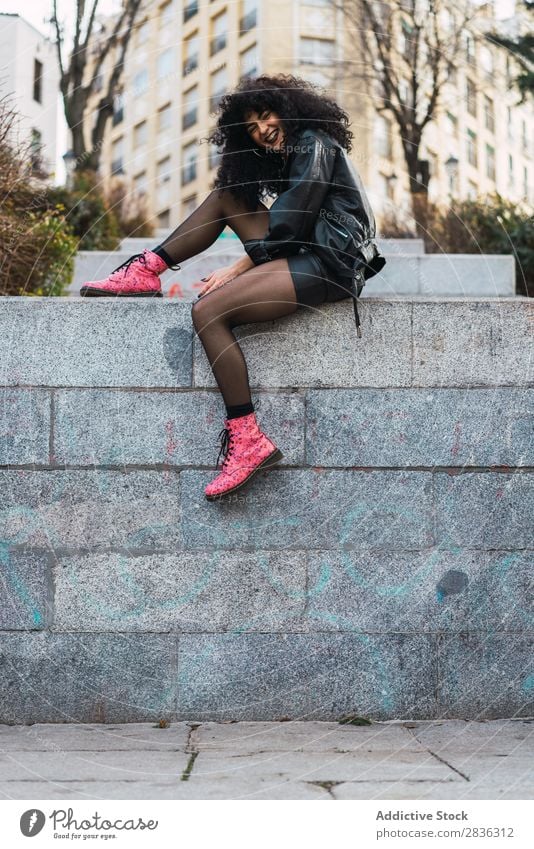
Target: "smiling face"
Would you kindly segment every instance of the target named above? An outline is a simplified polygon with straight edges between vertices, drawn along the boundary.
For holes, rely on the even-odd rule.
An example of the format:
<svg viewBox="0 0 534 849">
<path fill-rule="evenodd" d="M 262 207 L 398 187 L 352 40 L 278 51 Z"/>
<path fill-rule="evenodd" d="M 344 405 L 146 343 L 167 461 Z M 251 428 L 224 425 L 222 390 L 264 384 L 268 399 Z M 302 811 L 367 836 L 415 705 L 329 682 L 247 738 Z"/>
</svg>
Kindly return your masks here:
<svg viewBox="0 0 534 849">
<path fill-rule="evenodd" d="M 258 147 L 282 152 L 285 139 L 282 121 L 278 115 L 272 111 L 266 108 L 259 112 L 251 111 L 246 113 L 244 117 L 245 128 L 247 132 Z"/>
</svg>

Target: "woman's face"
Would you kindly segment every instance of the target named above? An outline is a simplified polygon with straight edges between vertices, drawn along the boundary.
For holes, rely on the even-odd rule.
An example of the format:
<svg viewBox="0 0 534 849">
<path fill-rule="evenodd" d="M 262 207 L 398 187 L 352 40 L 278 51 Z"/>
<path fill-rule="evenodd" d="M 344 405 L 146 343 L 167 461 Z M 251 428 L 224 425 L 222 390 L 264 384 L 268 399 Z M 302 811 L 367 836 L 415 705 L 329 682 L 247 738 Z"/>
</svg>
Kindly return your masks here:
<svg viewBox="0 0 534 849">
<path fill-rule="evenodd" d="M 246 114 L 244 120 L 246 130 L 255 143 L 260 147 L 274 150 L 281 151 L 285 140 L 285 136 L 281 119 L 275 112 L 265 109 L 260 112 L 251 111 Z"/>
</svg>

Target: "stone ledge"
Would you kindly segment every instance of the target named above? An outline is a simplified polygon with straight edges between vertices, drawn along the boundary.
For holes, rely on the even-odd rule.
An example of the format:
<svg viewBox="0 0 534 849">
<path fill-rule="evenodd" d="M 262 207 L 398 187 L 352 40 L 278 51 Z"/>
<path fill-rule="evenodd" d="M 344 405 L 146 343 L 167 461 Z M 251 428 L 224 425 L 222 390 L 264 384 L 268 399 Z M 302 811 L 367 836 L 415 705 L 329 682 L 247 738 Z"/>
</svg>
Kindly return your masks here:
<svg viewBox="0 0 534 849">
<path fill-rule="evenodd" d="M 361 301 L 363 337 L 357 339 L 351 300 L 300 310 L 277 321 L 244 325 L 236 329 L 236 336 L 243 345 L 253 388 L 322 387 L 369 387 L 530 385 L 533 381 L 532 364 L 525 358 L 532 340 L 532 300 L 525 298 L 396 298 L 367 298 Z M 171 388 L 212 388 L 216 385 L 200 342 L 194 335 L 190 312 L 191 305 L 164 299 L 156 304 L 137 299 L 57 299 L 3 298 L 0 311 L 0 386 L 19 386 Z"/>
</svg>

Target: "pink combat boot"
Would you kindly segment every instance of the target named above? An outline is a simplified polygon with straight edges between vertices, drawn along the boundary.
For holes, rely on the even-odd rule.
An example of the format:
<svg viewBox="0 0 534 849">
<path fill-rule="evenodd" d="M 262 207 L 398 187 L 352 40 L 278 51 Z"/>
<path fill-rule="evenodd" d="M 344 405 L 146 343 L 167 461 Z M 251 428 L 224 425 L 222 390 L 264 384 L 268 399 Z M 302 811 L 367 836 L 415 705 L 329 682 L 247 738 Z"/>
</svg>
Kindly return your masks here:
<svg viewBox="0 0 534 849">
<path fill-rule="evenodd" d="M 221 473 L 205 487 L 205 495 L 208 500 L 214 500 L 238 489 L 251 479 L 254 474 L 261 469 L 269 468 L 281 460 L 283 455 L 273 442 L 259 429 L 254 412 L 247 415 L 225 420 L 226 426 L 219 435 L 221 442 L 221 448 L 217 461 L 218 468 L 220 455 L 224 452 L 224 459 Z"/>
<path fill-rule="evenodd" d="M 152 251 L 146 249 L 140 254 L 135 254 L 119 266 L 105 279 L 87 282 L 80 290 L 80 296 L 85 297 L 100 297 L 104 296 L 125 297 L 162 297 L 161 283 L 159 275 L 169 268 L 163 259 Z M 181 266 L 170 266 L 174 271 Z"/>
</svg>

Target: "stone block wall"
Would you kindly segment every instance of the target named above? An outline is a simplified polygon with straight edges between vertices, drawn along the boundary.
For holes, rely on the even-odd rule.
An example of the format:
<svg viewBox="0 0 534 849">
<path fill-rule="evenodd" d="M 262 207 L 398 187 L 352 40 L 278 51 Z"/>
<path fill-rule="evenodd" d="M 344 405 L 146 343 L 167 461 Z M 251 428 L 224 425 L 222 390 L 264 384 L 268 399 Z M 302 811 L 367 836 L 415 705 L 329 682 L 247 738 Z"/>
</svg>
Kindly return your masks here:
<svg viewBox="0 0 534 849">
<path fill-rule="evenodd" d="M 247 362 L 259 422 L 285 454 L 282 463 L 224 502 L 207 503 L 202 490 L 213 475 L 225 409 L 198 339 L 193 336 L 189 305 L 168 301 L 3 298 L 0 317 L 0 722 L 121 722 L 166 719 L 333 719 L 352 713 L 373 718 L 489 718 L 534 715 L 532 568 L 533 553 L 532 304 L 526 299 L 366 299 L 361 306 L 363 338 L 356 338 L 351 302 L 326 305 L 276 321 L 236 328 Z"/>
</svg>

